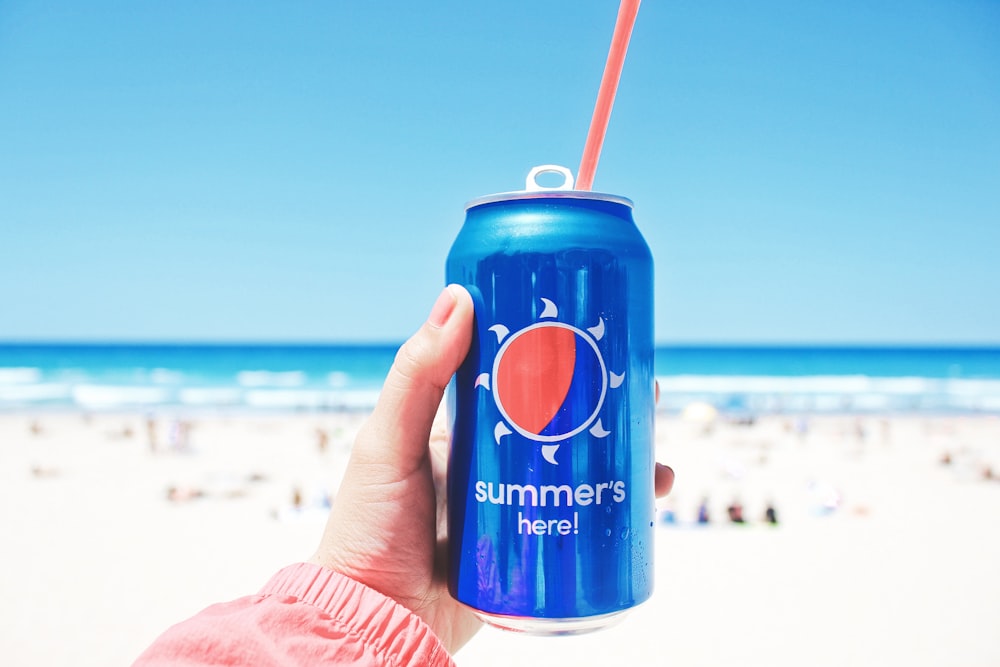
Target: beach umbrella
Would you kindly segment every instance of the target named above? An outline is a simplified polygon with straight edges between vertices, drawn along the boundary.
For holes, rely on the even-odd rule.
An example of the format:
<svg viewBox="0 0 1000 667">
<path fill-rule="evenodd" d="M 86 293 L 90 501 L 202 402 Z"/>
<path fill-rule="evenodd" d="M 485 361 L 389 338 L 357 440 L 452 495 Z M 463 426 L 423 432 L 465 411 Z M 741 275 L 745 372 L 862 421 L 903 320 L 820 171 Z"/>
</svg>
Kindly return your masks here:
<svg viewBox="0 0 1000 667">
<path fill-rule="evenodd" d="M 706 402 L 701 401 L 697 401 L 688 404 L 682 409 L 681 416 L 683 420 L 693 422 L 707 424 L 714 422 L 718 415 L 718 410 L 712 405 Z"/>
</svg>

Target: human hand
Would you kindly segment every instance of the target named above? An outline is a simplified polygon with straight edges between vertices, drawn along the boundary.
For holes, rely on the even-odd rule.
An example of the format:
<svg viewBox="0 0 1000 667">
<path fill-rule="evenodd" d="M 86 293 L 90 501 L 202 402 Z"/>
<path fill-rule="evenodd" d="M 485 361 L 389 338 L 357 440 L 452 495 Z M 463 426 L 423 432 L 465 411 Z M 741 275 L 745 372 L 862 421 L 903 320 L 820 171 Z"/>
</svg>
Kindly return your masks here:
<svg viewBox="0 0 1000 667">
<path fill-rule="evenodd" d="M 479 630 L 482 622 L 448 594 L 446 571 L 446 521 L 445 476 L 448 443 L 443 429 L 431 430 L 446 387 L 469 350 L 473 325 L 473 301 L 465 289 L 452 284 L 441 293 L 425 324 L 399 349 L 373 413 L 359 432 L 319 548 L 310 562 L 335 570 L 396 600 L 422 618 L 441 640 L 452 654 Z M 656 496 L 667 495 L 673 482 L 672 469 L 656 464 Z"/>
</svg>

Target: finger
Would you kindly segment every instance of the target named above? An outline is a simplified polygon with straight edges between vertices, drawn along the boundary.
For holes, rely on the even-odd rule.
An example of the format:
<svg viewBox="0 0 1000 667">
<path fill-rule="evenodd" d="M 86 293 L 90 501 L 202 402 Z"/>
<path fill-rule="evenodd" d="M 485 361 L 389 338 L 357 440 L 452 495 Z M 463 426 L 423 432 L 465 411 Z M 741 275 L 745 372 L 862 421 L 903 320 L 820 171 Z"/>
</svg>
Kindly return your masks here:
<svg viewBox="0 0 1000 667">
<path fill-rule="evenodd" d="M 388 464 L 398 469 L 412 469 L 426 460 L 429 433 L 446 386 L 466 355 L 471 341 L 473 306 L 469 292 L 457 285 L 450 285 L 442 291 L 425 323 L 399 350 L 386 379 L 375 408 L 365 427 L 365 436 L 356 440 L 355 454 L 368 461 Z"/>
<path fill-rule="evenodd" d="M 670 467 L 657 462 L 655 465 L 655 481 L 654 485 L 656 498 L 662 498 L 669 494 L 673 486 L 675 477 L 674 472 Z"/>
</svg>

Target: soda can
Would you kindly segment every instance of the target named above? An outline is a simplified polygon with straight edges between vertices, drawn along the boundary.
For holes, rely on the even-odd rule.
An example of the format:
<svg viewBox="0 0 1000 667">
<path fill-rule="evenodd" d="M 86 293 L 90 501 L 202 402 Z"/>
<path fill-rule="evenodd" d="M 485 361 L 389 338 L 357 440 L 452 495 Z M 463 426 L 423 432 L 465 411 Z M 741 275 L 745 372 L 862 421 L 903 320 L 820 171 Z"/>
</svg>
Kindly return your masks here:
<svg viewBox="0 0 1000 667">
<path fill-rule="evenodd" d="M 449 586 L 451 594 L 495 627 L 536 634 L 576 634 L 605 627 L 651 596 L 653 585 L 654 489 L 653 267 L 651 253 L 632 217 L 633 203 L 624 197 L 572 189 L 572 174 L 564 168 L 548 164 L 531 171 L 524 191 L 484 196 L 467 204 L 465 221 L 450 251 L 446 267 L 447 282 L 464 285 L 474 297 L 475 325 L 471 349 L 450 386 L 451 444 L 448 477 Z M 557 188 L 541 188 L 536 179 L 544 172 L 560 173 L 565 181 Z"/>
</svg>

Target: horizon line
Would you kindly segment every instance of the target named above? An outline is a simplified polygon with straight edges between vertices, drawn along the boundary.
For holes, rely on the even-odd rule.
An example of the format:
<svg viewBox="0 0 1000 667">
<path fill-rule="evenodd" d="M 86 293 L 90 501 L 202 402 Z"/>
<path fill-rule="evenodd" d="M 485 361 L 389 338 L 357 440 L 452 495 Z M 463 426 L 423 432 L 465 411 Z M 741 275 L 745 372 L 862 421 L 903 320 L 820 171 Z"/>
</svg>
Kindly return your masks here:
<svg viewBox="0 0 1000 667">
<path fill-rule="evenodd" d="M 261 339 L 107 338 L 81 338 L 77 339 L 41 338 L 31 339 L 17 338 L 5 339 L 0 337 L 0 346 L 172 346 L 226 347 L 231 346 L 276 347 L 400 347 L 406 340 L 329 339 L 325 340 Z M 880 340 L 862 341 L 724 341 L 663 340 L 654 342 L 654 348 L 722 348 L 741 349 L 795 348 L 896 349 L 902 348 L 947 349 L 1000 349 L 1000 341 L 890 341 Z"/>
</svg>

